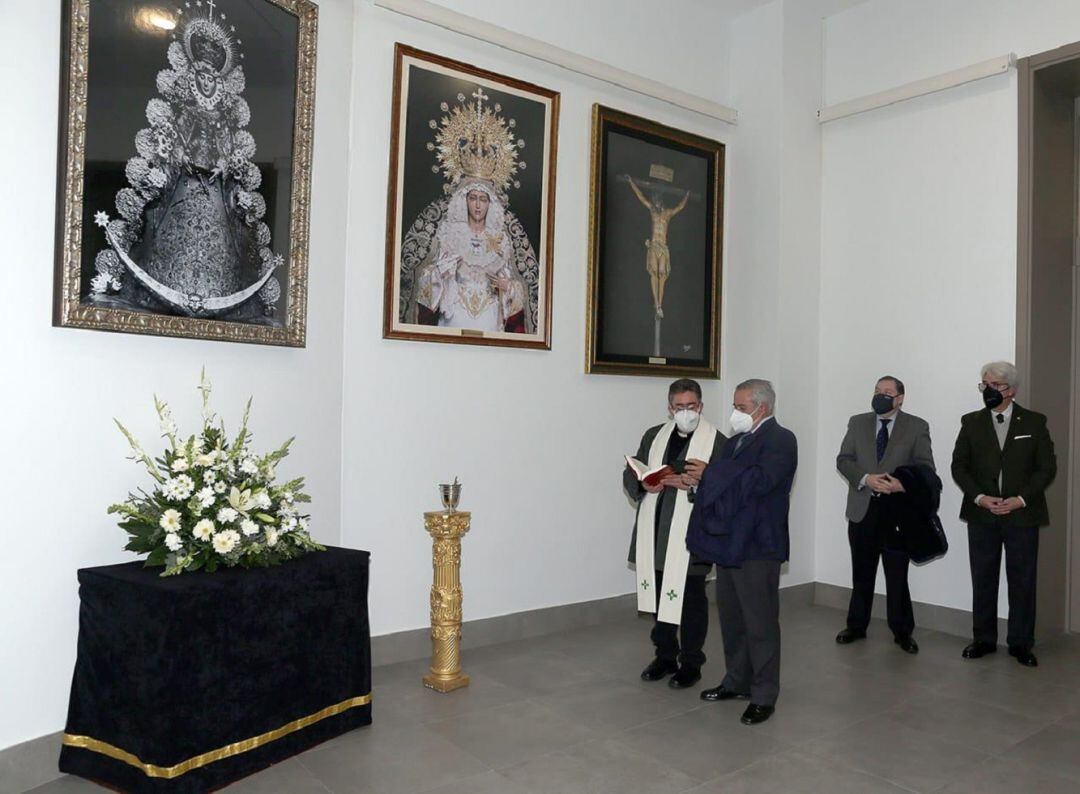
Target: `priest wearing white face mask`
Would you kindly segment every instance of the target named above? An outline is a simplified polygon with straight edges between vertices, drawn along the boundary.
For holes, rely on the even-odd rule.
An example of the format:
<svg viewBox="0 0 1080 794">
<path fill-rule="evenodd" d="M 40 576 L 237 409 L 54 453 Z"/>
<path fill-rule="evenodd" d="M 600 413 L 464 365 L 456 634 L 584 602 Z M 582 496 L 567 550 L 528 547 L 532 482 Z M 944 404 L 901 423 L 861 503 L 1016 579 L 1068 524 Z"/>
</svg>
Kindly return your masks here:
<svg viewBox="0 0 1080 794">
<path fill-rule="evenodd" d="M 668 395 L 669 421 L 646 430 L 635 457 L 653 470 L 666 463 L 676 470 L 654 487 L 645 485 L 628 466 L 624 472 L 624 489 L 638 507 L 629 560 L 635 564 L 639 610 L 658 614 L 650 637 L 655 647 L 655 657 L 640 675 L 644 681 L 658 681 L 671 674 L 671 688 L 688 688 L 700 679 L 705 656 L 702 650 L 708 626 L 708 604 L 705 592 L 705 577 L 712 565 L 692 558 L 686 548 L 685 537 L 694 491 L 709 460 L 718 455 L 727 439 L 700 415 L 703 408 L 700 384 L 687 378 L 672 382 Z"/>
</svg>

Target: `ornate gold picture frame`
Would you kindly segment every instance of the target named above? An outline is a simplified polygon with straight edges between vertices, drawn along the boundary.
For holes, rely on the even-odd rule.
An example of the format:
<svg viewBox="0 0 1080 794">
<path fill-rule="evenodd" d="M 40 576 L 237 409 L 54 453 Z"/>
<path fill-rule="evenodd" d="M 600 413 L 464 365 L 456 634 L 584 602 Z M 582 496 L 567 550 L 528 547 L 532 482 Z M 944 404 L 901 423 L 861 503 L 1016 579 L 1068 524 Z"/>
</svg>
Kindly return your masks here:
<svg viewBox="0 0 1080 794">
<path fill-rule="evenodd" d="M 720 328 L 723 197 L 725 147 L 722 143 L 602 106 L 594 104 L 593 121 L 586 372 L 595 373 L 718 378 L 720 373 Z"/>
<path fill-rule="evenodd" d="M 306 334 L 309 221 L 318 8 L 312 0 L 63 0 L 61 95 L 54 326 L 304 347 Z"/>
<path fill-rule="evenodd" d="M 551 349 L 552 262 L 559 93 L 397 43 L 395 51 L 394 103 L 392 116 L 384 305 L 384 338 Z"/>
</svg>

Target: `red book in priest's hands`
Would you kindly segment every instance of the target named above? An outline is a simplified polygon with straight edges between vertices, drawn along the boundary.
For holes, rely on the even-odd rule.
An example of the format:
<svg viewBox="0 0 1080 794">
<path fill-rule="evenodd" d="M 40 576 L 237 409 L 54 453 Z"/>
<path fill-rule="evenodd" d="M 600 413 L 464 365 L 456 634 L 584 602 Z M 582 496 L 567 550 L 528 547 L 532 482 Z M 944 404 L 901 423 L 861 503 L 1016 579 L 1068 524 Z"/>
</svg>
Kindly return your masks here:
<svg viewBox="0 0 1080 794">
<path fill-rule="evenodd" d="M 649 469 L 647 465 L 636 458 L 629 456 L 624 456 L 628 466 L 635 474 L 638 480 L 650 487 L 657 487 L 665 477 L 678 473 L 671 465 L 665 464 L 653 469 Z"/>
</svg>

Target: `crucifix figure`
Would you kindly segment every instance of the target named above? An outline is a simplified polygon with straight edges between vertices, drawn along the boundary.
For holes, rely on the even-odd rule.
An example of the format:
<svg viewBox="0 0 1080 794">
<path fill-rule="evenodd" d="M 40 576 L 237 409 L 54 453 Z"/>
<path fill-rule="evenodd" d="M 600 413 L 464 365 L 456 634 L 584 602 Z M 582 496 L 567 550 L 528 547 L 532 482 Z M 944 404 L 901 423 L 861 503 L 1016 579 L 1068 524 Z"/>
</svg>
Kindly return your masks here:
<svg viewBox="0 0 1080 794">
<path fill-rule="evenodd" d="M 210 21 L 213 21 L 214 10 L 216 5 L 215 0 L 207 0 L 207 4 L 210 10 L 209 13 L 209 17 Z"/>
<path fill-rule="evenodd" d="M 665 286 L 671 271 L 670 254 L 666 239 L 670 220 L 685 208 L 689 197 L 689 191 L 685 191 L 681 200 L 674 207 L 666 208 L 658 194 L 650 200 L 637 185 L 633 178 L 628 176 L 629 183 L 638 199 L 649 211 L 652 225 L 651 238 L 645 240 L 646 254 L 646 268 L 650 278 L 657 320 L 663 318 L 662 306 Z"/>
</svg>

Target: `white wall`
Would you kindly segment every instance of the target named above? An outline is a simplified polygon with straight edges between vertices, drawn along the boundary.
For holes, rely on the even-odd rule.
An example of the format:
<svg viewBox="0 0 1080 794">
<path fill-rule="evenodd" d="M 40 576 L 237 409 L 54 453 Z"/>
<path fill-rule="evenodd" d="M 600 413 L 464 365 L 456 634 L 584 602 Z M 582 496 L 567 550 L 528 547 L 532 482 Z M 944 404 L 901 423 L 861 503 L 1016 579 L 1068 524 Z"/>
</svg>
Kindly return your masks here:
<svg viewBox="0 0 1080 794">
<path fill-rule="evenodd" d="M 819 489 L 816 570 L 819 581 L 850 585 L 850 566 L 844 519 L 844 486 L 833 466 L 848 414 L 867 410 L 874 380 L 886 371 L 904 379 L 909 389 L 905 409 L 930 421 L 937 465 L 946 484 L 941 511 L 952 546 L 947 558 L 911 572 L 912 599 L 969 610 L 970 590 L 965 526 L 957 517 L 961 496 L 948 471 L 960 415 L 981 406 L 975 387 L 983 362 L 1015 356 L 1017 77 L 1012 73 L 827 124 L 824 131 L 824 172 L 821 279 Z M 834 103 L 947 71 L 1012 51 L 1024 56 L 1080 39 L 1080 5 L 1052 0 L 1019 3 L 1008 0 L 907 0 L 904 4 L 873 0 L 828 19 L 825 80 L 827 101 Z M 1001 590 L 1001 614 L 1005 614 L 1005 592 Z"/>
<path fill-rule="evenodd" d="M 732 12 L 744 7 L 763 4 L 767 0 L 677 0 L 664 6 L 650 0 L 547 0 L 540 2 L 495 0 L 435 0 L 439 5 L 574 52 L 720 102 L 725 103 L 729 92 L 729 23 Z M 432 41 L 459 41 L 476 54 L 488 48 L 450 34 L 436 34 Z M 561 84 L 571 74 L 556 69 L 551 72 Z M 606 92 L 601 83 L 578 81 L 581 86 L 594 86 Z M 513 56 L 506 63 L 529 63 L 529 59 Z M 658 103 L 660 113 L 667 106 Z M 376 18 L 387 18 L 381 11 Z"/>
<path fill-rule="evenodd" d="M 750 11 L 731 22 L 732 103 L 740 111 L 735 143 L 728 152 L 729 219 L 725 227 L 729 252 L 724 289 L 723 309 L 726 333 L 723 345 L 725 374 L 730 373 L 730 386 L 751 376 L 776 380 L 779 366 L 778 332 L 779 242 L 781 182 L 780 154 L 782 141 L 782 67 L 783 1 L 777 1 Z M 787 408 L 785 394 L 778 394 L 778 420 L 783 423 Z M 725 391 L 726 407 L 731 405 L 731 390 Z"/>
<path fill-rule="evenodd" d="M 782 138 L 776 160 L 780 171 L 781 189 L 776 237 L 780 257 L 775 320 L 778 330 L 778 390 L 781 395 L 782 418 L 798 437 L 800 464 L 790 509 L 792 547 L 790 568 L 800 581 L 815 581 L 815 535 L 817 506 L 820 483 L 816 464 L 818 455 L 818 401 L 810 398 L 821 389 L 819 340 L 821 311 L 821 191 L 822 185 L 821 130 L 814 115 L 823 95 L 822 66 L 824 57 L 821 32 L 824 17 L 852 4 L 853 0 L 790 0 L 783 2 L 780 123 Z M 755 226 L 757 236 L 769 236 L 771 230 Z"/>
<path fill-rule="evenodd" d="M 792 509 L 792 560 L 783 583 L 851 581 L 843 512 L 844 487 L 833 468 L 846 417 L 867 408 L 873 380 L 887 370 L 908 381 L 910 410 L 931 421 L 939 466 L 947 468 L 958 416 L 979 406 L 974 387 L 980 362 L 1014 354 L 1016 78 L 1000 77 L 817 128 L 813 108 L 1013 51 L 1023 56 L 1080 38 L 1080 7 L 1071 2 L 786 0 L 680 4 L 677 14 L 644 0 L 544 3 L 443 0 L 445 5 L 738 108 L 741 123 L 735 128 L 352 0 L 321 0 L 308 348 L 300 351 L 50 328 L 59 8 L 33 0 L 7 0 L 21 24 L 0 29 L 0 77 L 19 121 L 0 130 L 0 232 L 8 250 L 10 301 L 0 319 L 7 376 L 0 401 L 0 479 L 9 495 L 0 583 L 0 749 L 62 726 L 77 632 L 76 568 L 130 559 L 104 508 L 140 479 L 109 419 L 122 417 L 149 443 L 156 433 L 149 394 L 169 395 L 182 422 L 196 420 L 195 378 L 204 363 L 216 383 L 220 411 L 234 422 L 243 397 L 257 394 L 254 429 L 263 443 L 298 435 L 290 470 L 310 475 L 318 538 L 373 551 L 371 615 L 375 635 L 428 624 L 429 545 L 420 514 L 439 505 L 434 484 L 456 474 L 465 482 L 463 507 L 475 513 L 463 560 L 468 619 L 628 593 L 633 584 L 624 559 L 633 512 L 620 492 L 620 454 L 634 449 L 641 430 L 664 417 L 665 379 L 583 375 L 591 106 L 597 101 L 726 142 L 727 152 L 722 381 L 706 384 L 706 413 L 725 429 L 732 383 L 752 375 L 776 379 L 780 419 L 800 437 L 801 462 Z M 390 94 L 395 40 L 560 90 L 552 352 L 524 351 L 382 340 L 381 327 Z M 948 477 L 943 509 L 953 546 L 948 558 L 911 574 L 914 599 L 967 609 L 970 597 L 958 493 Z"/>
<path fill-rule="evenodd" d="M 1069 0 L 954 0 L 942 3 L 936 0 L 870 0 L 827 19 L 826 99 L 831 104 L 928 77 L 1012 52 L 1023 57 L 1076 41 L 1080 34 L 1080 6 Z"/>
<path fill-rule="evenodd" d="M 773 378 L 778 394 L 777 419 L 795 433 L 799 446 L 799 466 L 793 490 L 790 515 L 791 556 L 782 581 L 786 586 L 815 580 L 815 533 L 818 480 L 818 420 L 820 284 L 821 132 L 814 115 L 822 96 L 822 18 L 858 0 L 777 0 L 741 15 L 731 23 L 732 102 L 741 115 L 731 154 L 729 193 L 732 208 L 727 230 L 729 250 L 725 305 L 727 334 L 724 352 L 728 385 L 748 377 Z"/>
<path fill-rule="evenodd" d="M 633 513 L 621 490 L 621 454 L 634 452 L 643 430 L 665 418 L 667 379 L 584 375 L 591 105 L 596 101 L 726 142 L 734 133 L 727 125 L 364 4 L 356 18 L 352 185 L 346 294 L 343 498 L 343 543 L 372 550 L 371 614 L 373 634 L 424 627 L 429 621 L 430 540 L 423 528 L 422 512 L 439 508 L 436 483 L 458 475 L 464 484 L 461 509 L 473 510 L 473 529 L 464 544 L 463 574 L 467 620 L 631 592 L 634 582 L 625 562 Z M 398 41 L 558 90 L 561 94 L 555 223 L 552 351 L 546 352 L 381 339 L 387 163 L 394 42 Z M 518 4 L 473 1 L 444 4 L 542 39 L 726 102 L 724 26 L 697 6 L 653 19 L 625 12 L 608 16 L 614 4 Z M 731 398 L 713 382 L 705 386 L 706 415 L 718 422 Z M 685 42 L 678 50 L 664 44 L 677 19 Z"/>
<path fill-rule="evenodd" d="M 51 328 L 60 24 L 60 4 L 28 0 L 4 0 L 4 16 L 19 23 L 0 25 L 0 76 L 7 113 L 0 134 L 0 238 L 4 239 L 5 309 L 0 314 L 4 375 L 0 398 L 0 481 L 4 487 L 3 551 L 0 562 L 0 748 L 60 729 L 64 723 L 78 624 L 76 568 L 130 561 L 133 555 L 121 550 L 127 539 L 104 508 L 147 479 L 126 457 L 126 445 L 111 420 L 120 417 L 151 449 L 158 443 L 152 393 L 171 399 L 180 426 L 191 427 L 198 417 L 197 379 L 204 364 L 215 385 L 217 409 L 234 428 L 246 397 L 256 394 L 252 423 L 257 443 L 268 448 L 295 434 L 298 438 L 285 472 L 309 476 L 315 537 L 336 544 L 340 538 L 340 477 L 344 254 L 343 228 L 346 218 L 352 11 L 350 0 L 321 0 L 311 237 L 308 346 L 300 350 Z"/>
<path fill-rule="evenodd" d="M 257 394 L 253 429 L 264 444 L 297 435 L 289 470 L 309 476 L 317 538 L 373 551 L 372 613 L 374 634 L 427 625 L 428 550 L 420 513 L 438 506 L 434 483 L 456 473 L 466 482 L 464 506 L 475 509 L 474 531 L 466 543 L 467 616 L 473 618 L 629 592 L 632 581 L 623 561 L 633 512 L 620 493 L 620 453 L 634 450 L 641 430 L 664 417 L 666 380 L 583 375 L 590 112 L 596 100 L 725 141 L 733 130 L 717 122 L 349 0 L 321 0 L 308 348 L 293 350 L 60 329 L 50 327 L 60 10 L 42 2 L 10 0 L 21 23 L 0 32 L 2 74 L 20 121 L 0 131 L 0 228 L 7 243 L 17 299 L 1 317 L 8 377 L 0 406 L 5 442 L 0 474 L 11 495 L 0 595 L 1 748 L 62 727 L 77 633 L 76 568 L 127 561 L 123 535 L 103 510 L 141 480 L 110 420 L 120 416 L 149 446 L 154 444 L 153 391 L 169 398 L 182 425 L 197 420 L 196 377 L 204 364 L 216 385 L 218 410 L 233 423 L 247 394 Z M 381 303 L 392 49 L 396 39 L 562 91 L 556 222 L 553 352 L 495 350 L 381 340 Z M 652 3 L 509 4 L 461 1 L 447 5 L 720 101 L 729 98 L 727 19 L 716 4 L 689 3 L 680 14 L 660 13 Z M 707 413 L 718 422 L 730 397 L 715 383 L 706 384 Z M 758 0 L 738 0 L 725 8 L 753 6 Z"/>
<path fill-rule="evenodd" d="M 816 252 L 812 246 L 804 249 L 812 255 L 803 269 L 790 254 L 784 229 L 792 208 L 785 197 L 797 188 L 791 184 L 790 160 L 806 158 L 812 174 L 801 186 L 816 197 L 820 189 L 820 178 L 815 175 L 818 149 L 799 140 L 786 149 L 794 132 L 785 102 L 789 94 L 788 47 L 791 32 L 785 23 L 790 4 L 778 0 L 737 17 L 731 24 L 732 103 L 741 113 L 735 143 L 729 153 L 731 211 L 726 230 L 729 252 L 724 304 L 726 333 L 724 351 L 727 379 L 724 397 L 730 404 L 730 387 L 749 377 L 772 379 L 778 394 L 777 421 L 793 431 L 799 442 L 800 462 L 792 492 L 790 560 L 782 576 L 784 586 L 813 580 L 813 476 L 807 476 L 807 443 L 813 436 L 813 419 L 799 393 L 814 386 L 800 381 L 803 367 L 789 368 L 801 351 L 811 353 L 804 361 L 812 371 L 817 332 L 817 303 L 805 299 L 816 292 Z M 802 313 L 790 304 L 793 295 L 807 311 Z M 812 226 L 817 227 L 817 215 L 811 213 Z"/>
</svg>

